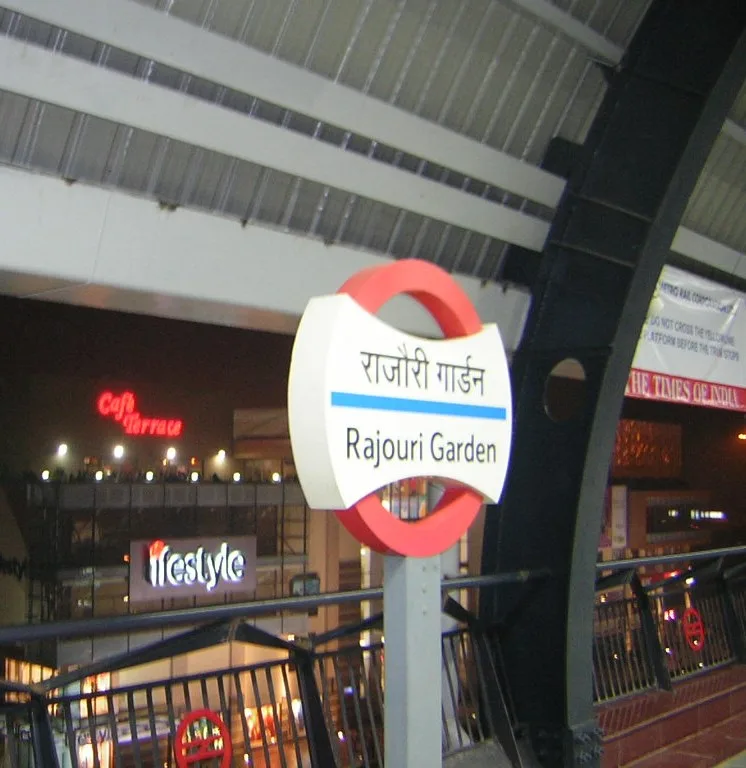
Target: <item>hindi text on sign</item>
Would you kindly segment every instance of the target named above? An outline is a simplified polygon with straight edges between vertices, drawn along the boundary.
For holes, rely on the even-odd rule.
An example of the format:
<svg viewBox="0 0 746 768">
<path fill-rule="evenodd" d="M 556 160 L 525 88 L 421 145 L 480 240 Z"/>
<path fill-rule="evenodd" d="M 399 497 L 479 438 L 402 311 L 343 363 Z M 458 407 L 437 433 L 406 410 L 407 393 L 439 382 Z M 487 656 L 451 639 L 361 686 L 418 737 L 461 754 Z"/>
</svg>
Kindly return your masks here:
<svg viewBox="0 0 746 768">
<path fill-rule="evenodd" d="M 401 345 L 398 350 L 400 354 L 396 355 L 367 351 L 360 351 L 361 363 L 368 382 L 375 385 L 386 383 L 405 388 L 416 385 L 418 389 L 428 390 L 429 386 L 428 372 L 431 361 L 435 366 L 437 380 L 444 392 L 468 394 L 478 389 L 480 395 L 484 396 L 484 378 L 486 369 L 472 365 L 472 356 L 467 354 L 464 364 L 428 360 L 426 353 L 420 345 L 415 348 L 412 357 L 408 354 L 406 345 Z"/>
</svg>

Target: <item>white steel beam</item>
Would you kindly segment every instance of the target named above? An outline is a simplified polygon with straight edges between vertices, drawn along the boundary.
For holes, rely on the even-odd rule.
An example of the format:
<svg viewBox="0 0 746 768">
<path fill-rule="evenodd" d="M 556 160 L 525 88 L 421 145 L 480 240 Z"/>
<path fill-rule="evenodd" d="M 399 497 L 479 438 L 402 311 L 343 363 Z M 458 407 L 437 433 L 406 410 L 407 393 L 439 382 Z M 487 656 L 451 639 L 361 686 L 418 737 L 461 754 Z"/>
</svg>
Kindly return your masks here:
<svg viewBox="0 0 746 768">
<path fill-rule="evenodd" d="M 503 0 L 503 2 L 528 15 L 578 44 L 594 57 L 608 64 L 615 65 L 621 61 L 625 50 L 602 35 L 564 11 L 548 0 Z"/>
<path fill-rule="evenodd" d="M 256 225 L 244 227 L 231 219 L 187 209 L 164 211 L 153 200 L 79 183 L 71 186 L 58 178 L 0 166 L 0 230 L 3 236 L 0 252 L 0 293 L 187 320 L 293 334 L 300 316 L 311 296 L 335 293 L 347 278 L 359 270 L 391 261 L 383 256 L 344 246 L 327 246 L 321 241 Z M 521 335 L 530 299 L 525 292 L 463 276 L 456 276 L 484 321 L 498 323 L 507 348 L 514 349 Z M 391 301 L 380 314 L 385 320 L 406 331 L 427 335 L 438 335 L 433 321 L 419 306 L 405 297 Z"/>
<path fill-rule="evenodd" d="M 582 47 L 592 57 L 612 66 L 618 65 L 624 56 L 625 50 L 588 26 L 573 17 L 548 0 L 501 0 L 506 4 L 513 7 L 554 30 Z M 746 129 L 730 118 L 723 125 L 722 132 L 746 146 Z"/>
<path fill-rule="evenodd" d="M 746 278 L 746 255 L 720 243 L 684 227 L 679 227 L 671 247 L 671 251 L 708 265 L 726 273 L 742 278 Z"/>
<path fill-rule="evenodd" d="M 209 31 L 128 0 L 3 0 L 3 6 L 34 18 L 162 63 L 174 68 L 369 138 L 550 207 L 556 206 L 564 187 L 564 181 L 540 169 L 382 101 Z"/>
<path fill-rule="evenodd" d="M 536 251 L 543 249 L 549 225 L 539 219 L 397 168 L 169 89 L 154 85 L 60 54 L 5 37 L 0 39 L 0 89 L 12 92 L 114 122 L 127 125 L 304 178 Z"/>
<path fill-rule="evenodd" d="M 724 134 L 745 146 L 746 146 L 746 129 L 732 119 L 726 119 L 722 131 Z"/>
</svg>

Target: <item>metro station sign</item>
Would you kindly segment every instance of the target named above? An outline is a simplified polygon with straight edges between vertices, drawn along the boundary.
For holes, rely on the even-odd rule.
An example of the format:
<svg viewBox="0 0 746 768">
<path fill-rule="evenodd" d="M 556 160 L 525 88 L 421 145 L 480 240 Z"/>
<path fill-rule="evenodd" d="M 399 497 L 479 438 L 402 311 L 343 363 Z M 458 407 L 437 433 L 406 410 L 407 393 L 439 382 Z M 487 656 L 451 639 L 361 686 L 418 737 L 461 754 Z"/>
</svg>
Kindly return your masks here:
<svg viewBox="0 0 746 768">
<path fill-rule="evenodd" d="M 96 400 L 97 412 L 102 416 L 113 420 L 121 424 L 124 432 L 129 435 L 175 437 L 181 436 L 183 432 L 183 421 L 178 419 L 148 416 L 144 416 L 138 411 L 136 396 L 132 391 L 125 391 L 118 394 L 108 390 L 100 393 Z"/>
<path fill-rule="evenodd" d="M 510 377 L 504 347 L 496 324 L 483 326 L 467 295 L 450 275 L 435 265 L 417 260 L 403 260 L 356 274 L 334 295 L 311 299 L 298 329 L 292 355 L 288 393 L 289 428 L 296 470 L 310 508 L 336 511 L 341 522 L 362 543 L 381 553 L 426 557 L 447 550 L 466 532 L 485 500 L 495 503 L 500 497 L 507 472 L 512 426 Z M 377 494 L 380 489 L 408 478 L 441 478 L 449 488 L 434 512 L 416 521 L 403 521 L 384 510 Z M 445 339 L 427 339 L 406 334 L 382 322 L 374 313 L 387 301 L 400 293 L 409 295 L 425 307 L 442 328 Z"/>
</svg>

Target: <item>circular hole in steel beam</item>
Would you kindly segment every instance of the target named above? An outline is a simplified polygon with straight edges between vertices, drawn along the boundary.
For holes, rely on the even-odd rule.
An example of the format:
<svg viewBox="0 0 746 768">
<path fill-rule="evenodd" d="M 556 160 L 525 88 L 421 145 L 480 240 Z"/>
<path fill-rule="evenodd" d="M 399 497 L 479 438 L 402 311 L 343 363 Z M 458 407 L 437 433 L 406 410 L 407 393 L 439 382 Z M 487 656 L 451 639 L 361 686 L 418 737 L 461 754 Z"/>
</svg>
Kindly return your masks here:
<svg viewBox="0 0 746 768">
<path fill-rule="evenodd" d="M 552 369 L 545 384 L 544 395 L 544 404 L 547 415 L 554 421 L 560 423 L 570 421 L 580 414 L 584 405 L 586 393 L 586 375 L 583 366 L 577 359 L 567 358 L 557 363 Z"/>
</svg>

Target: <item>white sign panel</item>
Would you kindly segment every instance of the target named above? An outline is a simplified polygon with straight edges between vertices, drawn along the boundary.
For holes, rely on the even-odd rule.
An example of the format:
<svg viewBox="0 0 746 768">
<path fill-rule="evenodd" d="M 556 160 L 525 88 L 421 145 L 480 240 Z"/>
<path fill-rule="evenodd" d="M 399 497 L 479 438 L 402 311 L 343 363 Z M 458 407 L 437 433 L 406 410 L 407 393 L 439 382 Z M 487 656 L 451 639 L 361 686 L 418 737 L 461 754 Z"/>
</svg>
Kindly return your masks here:
<svg viewBox="0 0 746 768">
<path fill-rule="evenodd" d="M 626 548 L 628 539 L 628 495 L 626 486 L 612 486 L 611 491 L 611 547 L 617 549 Z"/>
<path fill-rule="evenodd" d="M 76 733 L 76 738 L 78 746 L 90 745 L 94 737 L 97 744 L 104 744 L 111 741 L 111 730 L 109 726 L 99 724 L 91 727 L 79 729 Z M 136 721 L 136 741 L 152 738 L 152 736 L 161 737 L 171 735 L 171 727 L 169 721 L 164 718 L 154 718 L 156 732 L 152 733 L 150 721 Z M 130 723 L 118 723 L 116 727 L 117 731 L 117 743 L 122 744 L 133 742 Z"/>
<path fill-rule="evenodd" d="M 315 298 L 308 305 L 297 334 L 291 366 L 288 397 L 289 423 L 295 462 L 309 505 L 315 509 L 346 510 L 369 494 L 393 482 L 412 477 L 435 477 L 451 480 L 480 492 L 488 501 L 497 501 L 501 493 L 509 459 L 511 427 L 511 402 L 508 366 L 497 325 L 486 326 L 476 335 L 453 339 L 427 340 L 402 333 L 365 311 L 347 294 Z"/>
<path fill-rule="evenodd" d="M 177 597 L 195 597 L 222 596 L 230 594 L 245 594 L 256 589 L 256 537 L 229 537 L 224 539 L 216 538 L 176 539 L 133 541 L 130 546 L 130 582 L 129 599 L 131 603 Z"/>
<path fill-rule="evenodd" d="M 631 397 L 735 410 L 746 411 L 746 311 L 743 295 L 731 289 L 672 267 L 665 267 L 661 274 L 636 353 L 625 394 Z"/>
</svg>

